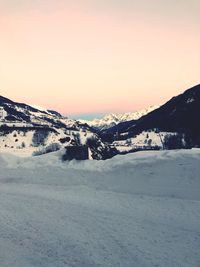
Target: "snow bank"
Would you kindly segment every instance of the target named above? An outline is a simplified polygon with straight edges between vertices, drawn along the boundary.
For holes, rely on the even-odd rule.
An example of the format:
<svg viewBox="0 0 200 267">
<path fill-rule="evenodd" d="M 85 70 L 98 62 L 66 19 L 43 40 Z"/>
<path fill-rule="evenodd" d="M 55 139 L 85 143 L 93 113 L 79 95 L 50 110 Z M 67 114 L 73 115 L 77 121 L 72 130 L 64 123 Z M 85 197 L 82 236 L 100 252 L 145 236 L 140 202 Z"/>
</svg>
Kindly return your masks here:
<svg viewBox="0 0 200 267">
<path fill-rule="evenodd" d="M 62 151 L 56 152 L 38 157 L 22 158 L 7 154 L 0 154 L 0 248 L 0 262 L 2 267 L 7 266 L 25 267 L 34 266 L 64 266 L 164 266 L 181 266 L 185 267 L 200 266 L 200 256 L 199 252 L 200 240 L 199 224 L 200 220 L 200 149 L 193 150 L 140 152 L 123 156 L 118 156 L 106 161 L 60 162 Z"/>
</svg>

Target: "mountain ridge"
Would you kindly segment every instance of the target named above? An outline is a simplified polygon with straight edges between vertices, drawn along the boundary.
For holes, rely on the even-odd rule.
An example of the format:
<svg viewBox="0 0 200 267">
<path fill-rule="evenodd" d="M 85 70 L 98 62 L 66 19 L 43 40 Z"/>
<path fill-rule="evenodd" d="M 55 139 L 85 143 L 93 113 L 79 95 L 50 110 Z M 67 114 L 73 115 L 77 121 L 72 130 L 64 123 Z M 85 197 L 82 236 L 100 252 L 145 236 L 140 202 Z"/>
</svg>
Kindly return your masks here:
<svg viewBox="0 0 200 267">
<path fill-rule="evenodd" d="M 118 124 L 118 125 L 108 129 L 104 131 L 104 135 L 110 134 L 114 135 L 118 134 L 120 139 L 125 139 L 130 138 L 141 133 L 145 131 L 162 131 L 167 132 L 182 133 L 190 136 L 194 143 L 194 145 L 200 145 L 200 126 L 197 121 L 197 117 L 200 113 L 200 83 L 188 89 L 182 93 L 172 98 L 163 105 L 140 118 L 140 119 Z"/>
<path fill-rule="evenodd" d="M 200 147 L 200 126 L 198 122 L 198 117 L 200 113 L 200 86 L 199 84 L 174 97 L 161 106 L 155 106 L 132 113 L 118 114 L 111 114 L 104 117 L 103 123 L 107 122 L 106 126 L 102 124 L 100 128 L 89 125 L 83 121 L 72 120 L 62 116 L 61 114 L 55 111 L 41 109 L 22 103 L 15 102 L 5 97 L 0 96 L 0 148 L 6 150 L 18 149 L 24 150 L 25 147 L 31 149 L 35 147 L 41 148 L 56 143 L 56 147 L 78 146 L 88 146 L 92 155 L 93 159 L 105 159 L 125 151 L 134 151 L 138 149 L 160 149 L 165 148 L 163 140 L 170 135 L 179 142 L 179 148 L 183 147 L 185 148 Z M 37 141 L 41 136 L 44 137 L 41 143 Z M 115 126 L 109 127 L 113 120 Z M 128 120 L 131 118 L 136 118 L 133 120 Z"/>
<path fill-rule="evenodd" d="M 106 115 L 99 119 L 94 119 L 90 121 L 88 120 L 79 120 L 80 122 L 85 123 L 86 123 L 90 126 L 102 131 L 107 129 L 120 123 L 133 120 L 136 120 L 147 114 L 152 111 L 160 107 L 160 105 L 153 105 L 143 109 L 136 111 L 132 112 L 120 113 L 111 113 Z"/>
<path fill-rule="evenodd" d="M 80 158 L 80 153 L 83 160 L 84 159 L 97 159 L 97 160 L 109 158 L 117 154 L 116 153 L 115 149 L 110 147 L 102 141 L 100 137 L 92 127 L 74 120 L 64 117 L 59 113 L 55 111 L 39 109 L 23 103 L 15 102 L 2 96 L 0 98 L 0 152 L 16 153 L 22 155 L 40 155 L 62 149 L 66 151 L 67 155 L 63 156 L 63 160 L 65 159 Z"/>
</svg>

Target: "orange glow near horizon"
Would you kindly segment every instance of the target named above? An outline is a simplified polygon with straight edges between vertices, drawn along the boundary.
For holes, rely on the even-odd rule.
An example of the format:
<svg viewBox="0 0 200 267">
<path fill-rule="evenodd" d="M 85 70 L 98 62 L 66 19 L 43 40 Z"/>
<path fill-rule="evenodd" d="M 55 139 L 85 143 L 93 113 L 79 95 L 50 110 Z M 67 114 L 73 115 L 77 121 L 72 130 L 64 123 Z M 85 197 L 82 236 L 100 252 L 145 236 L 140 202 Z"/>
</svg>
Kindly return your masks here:
<svg viewBox="0 0 200 267">
<path fill-rule="evenodd" d="M 120 10 L 113 7 L 100 7 L 92 5 L 89 1 L 85 1 L 86 5 L 80 0 L 74 5 L 60 1 L 52 1 L 47 9 L 44 5 L 39 7 L 25 6 L 18 10 L 5 7 L 0 9 L 0 94 L 17 101 L 38 105 L 57 110 L 64 114 L 73 114 L 95 112 L 120 112 L 131 111 L 167 101 L 171 97 L 194 85 L 199 83 L 200 41 L 199 21 L 188 18 L 183 14 L 176 19 L 164 16 L 156 16 L 150 11 L 134 8 Z"/>
</svg>

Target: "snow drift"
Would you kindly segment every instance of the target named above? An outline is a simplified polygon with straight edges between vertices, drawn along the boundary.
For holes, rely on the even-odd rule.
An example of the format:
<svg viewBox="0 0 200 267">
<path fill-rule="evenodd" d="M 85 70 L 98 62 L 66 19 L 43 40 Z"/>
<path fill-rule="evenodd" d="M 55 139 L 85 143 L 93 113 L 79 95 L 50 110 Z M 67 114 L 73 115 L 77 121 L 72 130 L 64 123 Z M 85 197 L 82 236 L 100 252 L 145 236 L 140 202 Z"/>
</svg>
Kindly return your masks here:
<svg viewBox="0 0 200 267">
<path fill-rule="evenodd" d="M 200 150 L 194 150 L 141 152 L 124 156 L 118 156 L 106 161 L 73 161 L 64 163 L 59 160 L 61 156 L 59 152 L 32 158 L 20 158 L 7 154 L 0 154 L 0 248 L 0 266 L 26 267 L 33 266 L 53 267 L 58 266 L 135 266 L 139 267 L 146 266 L 195 267 L 200 265 L 200 191 Z"/>
</svg>

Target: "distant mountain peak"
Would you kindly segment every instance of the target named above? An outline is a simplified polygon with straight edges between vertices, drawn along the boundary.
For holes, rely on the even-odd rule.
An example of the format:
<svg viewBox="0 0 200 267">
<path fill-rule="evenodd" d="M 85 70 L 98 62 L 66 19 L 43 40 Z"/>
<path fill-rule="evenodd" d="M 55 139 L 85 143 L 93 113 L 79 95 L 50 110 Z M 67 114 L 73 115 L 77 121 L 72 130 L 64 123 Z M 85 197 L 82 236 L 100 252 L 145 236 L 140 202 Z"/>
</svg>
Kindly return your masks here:
<svg viewBox="0 0 200 267">
<path fill-rule="evenodd" d="M 127 121 L 136 120 L 147 114 L 152 111 L 160 107 L 160 105 L 153 106 L 153 105 L 149 107 L 144 109 L 133 112 L 121 113 L 111 113 L 104 116 L 103 118 L 99 119 L 95 119 L 91 121 L 81 120 L 79 121 L 87 123 L 89 126 L 102 130 L 104 130 L 123 122 Z"/>
</svg>

